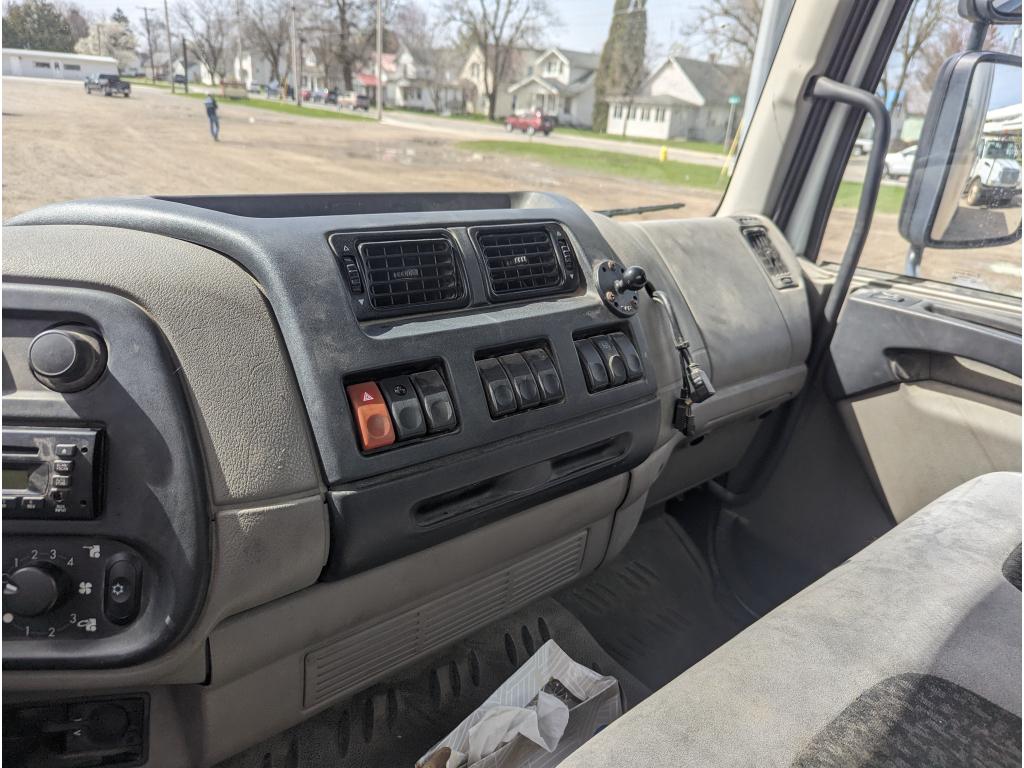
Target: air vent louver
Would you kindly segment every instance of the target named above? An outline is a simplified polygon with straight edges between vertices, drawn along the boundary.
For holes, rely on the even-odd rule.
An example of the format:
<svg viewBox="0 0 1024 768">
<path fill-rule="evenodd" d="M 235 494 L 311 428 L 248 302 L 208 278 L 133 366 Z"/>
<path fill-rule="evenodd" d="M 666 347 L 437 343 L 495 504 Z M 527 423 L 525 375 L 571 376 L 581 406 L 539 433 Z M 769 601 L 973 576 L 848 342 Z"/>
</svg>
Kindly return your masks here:
<svg viewBox="0 0 1024 768">
<path fill-rule="evenodd" d="M 476 237 L 484 262 L 485 270 L 493 297 L 497 299 L 513 298 L 520 295 L 553 292 L 565 287 L 565 274 L 559 264 L 561 256 L 557 253 L 551 233 L 547 229 L 539 228 L 481 229 L 476 231 Z"/>
<path fill-rule="evenodd" d="M 796 286 L 796 282 L 791 275 L 788 268 L 764 227 L 752 227 L 743 230 L 745 237 L 759 259 L 764 269 L 776 287 L 781 289 Z"/>
<path fill-rule="evenodd" d="M 455 302 L 463 296 L 463 287 L 452 243 L 444 236 L 386 241 L 369 241 L 359 245 L 366 276 L 367 288 L 371 305 L 377 310 L 410 310 Z"/>
</svg>

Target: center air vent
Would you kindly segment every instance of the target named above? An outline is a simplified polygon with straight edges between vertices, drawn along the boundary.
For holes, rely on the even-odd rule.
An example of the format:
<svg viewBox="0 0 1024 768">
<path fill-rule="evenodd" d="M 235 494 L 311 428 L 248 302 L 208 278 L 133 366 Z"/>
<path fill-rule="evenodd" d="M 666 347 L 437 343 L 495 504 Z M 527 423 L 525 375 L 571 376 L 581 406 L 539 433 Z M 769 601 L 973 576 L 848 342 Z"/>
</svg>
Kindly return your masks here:
<svg viewBox="0 0 1024 768">
<path fill-rule="evenodd" d="M 572 248 L 565 234 L 555 225 L 540 227 L 476 228 L 474 235 L 481 254 L 491 295 L 494 300 L 510 300 L 523 297 L 572 290 L 577 286 L 576 263 Z"/>
<path fill-rule="evenodd" d="M 332 243 L 339 254 L 348 273 L 350 288 L 356 296 L 358 306 L 364 309 L 367 301 L 370 309 L 380 314 L 399 314 L 464 305 L 465 292 L 457 249 L 447 236 L 429 234 L 388 237 L 360 238 L 353 243 L 346 236 L 332 236 Z M 361 263 L 359 268 L 352 257 L 344 254 L 353 250 L 353 244 L 358 250 Z M 365 279 L 365 300 L 358 295 L 362 293 Z"/>
</svg>

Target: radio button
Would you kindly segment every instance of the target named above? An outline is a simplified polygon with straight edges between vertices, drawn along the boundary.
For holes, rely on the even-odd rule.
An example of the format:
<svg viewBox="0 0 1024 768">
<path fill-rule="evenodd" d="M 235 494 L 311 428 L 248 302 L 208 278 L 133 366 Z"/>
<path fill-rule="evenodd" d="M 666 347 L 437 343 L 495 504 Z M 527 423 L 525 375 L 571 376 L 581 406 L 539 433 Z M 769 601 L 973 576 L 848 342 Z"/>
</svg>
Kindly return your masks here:
<svg viewBox="0 0 1024 768">
<path fill-rule="evenodd" d="M 72 484 L 72 478 L 67 475 L 54 475 L 52 478 L 52 486 L 55 488 L 70 488 Z"/>
<path fill-rule="evenodd" d="M 68 474 L 72 472 L 74 467 L 74 462 L 70 460 L 55 460 L 53 463 L 53 468 L 56 473 Z"/>
<path fill-rule="evenodd" d="M 18 513 L 21 508 L 21 497 L 15 496 L 4 496 L 2 499 L 2 512 L 5 517 Z"/>
<path fill-rule="evenodd" d="M 60 458 L 69 458 L 75 456 L 77 452 L 77 445 L 71 444 L 59 444 L 55 446 L 55 455 Z"/>
<path fill-rule="evenodd" d="M 45 510 L 46 506 L 46 499 L 42 497 L 24 497 L 21 501 L 21 510 L 26 513 L 39 512 Z"/>
</svg>

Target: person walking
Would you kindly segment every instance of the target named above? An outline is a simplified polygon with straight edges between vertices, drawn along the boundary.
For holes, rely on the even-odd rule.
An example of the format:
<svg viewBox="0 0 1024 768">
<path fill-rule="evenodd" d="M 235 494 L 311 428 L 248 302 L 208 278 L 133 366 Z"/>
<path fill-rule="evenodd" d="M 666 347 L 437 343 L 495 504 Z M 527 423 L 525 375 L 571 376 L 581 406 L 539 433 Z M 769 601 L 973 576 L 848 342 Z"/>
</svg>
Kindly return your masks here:
<svg viewBox="0 0 1024 768">
<path fill-rule="evenodd" d="M 204 102 L 207 115 L 209 121 L 211 134 L 215 141 L 219 141 L 219 120 L 217 112 L 218 108 L 218 104 L 212 94 L 208 94 Z"/>
</svg>

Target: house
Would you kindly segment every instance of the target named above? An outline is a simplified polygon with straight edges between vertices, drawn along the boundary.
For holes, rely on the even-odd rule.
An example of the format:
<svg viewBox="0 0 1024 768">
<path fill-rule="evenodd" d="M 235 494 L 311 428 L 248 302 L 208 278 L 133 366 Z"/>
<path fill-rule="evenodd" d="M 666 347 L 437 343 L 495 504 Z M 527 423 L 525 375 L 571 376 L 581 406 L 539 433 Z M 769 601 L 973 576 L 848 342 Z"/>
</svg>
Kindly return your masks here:
<svg viewBox="0 0 1024 768">
<path fill-rule="evenodd" d="M 598 54 L 566 50 L 556 47 L 543 52 L 534 60 L 530 74 L 509 86 L 508 91 L 512 98 L 511 111 L 538 110 L 557 118 L 560 124 L 589 127 L 592 123 L 592 117 L 595 95 L 595 76 L 600 58 Z"/>
<path fill-rule="evenodd" d="M 461 70 L 459 77 L 465 96 L 465 111 L 472 113 L 488 115 L 489 100 L 487 94 L 486 81 L 493 81 L 493 75 L 488 70 L 482 47 L 476 46 L 470 52 Z M 516 48 L 511 50 L 502 83 L 498 84 L 495 95 L 495 116 L 501 118 L 514 112 L 512 95 L 508 91 L 507 84 L 518 82 L 533 73 L 533 64 L 537 57 L 544 52 L 528 48 Z"/>
<path fill-rule="evenodd" d="M 750 74 L 743 68 L 714 62 L 671 56 L 651 73 L 635 95 L 620 95 L 609 98 L 608 134 L 660 139 L 678 138 L 719 143 L 727 142 L 727 133 L 735 133 L 741 110 L 741 101 Z"/>
<path fill-rule="evenodd" d="M 115 74 L 119 72 L 117 60 L 111 57 L 59 52 L 6 48 L 2 48 L 2 75 L 7 76 L 20 76 L 70 80 L 84 80 L 88 77 L 101 74 Z"/>
<path fill-rule="evenodd" d="M 457 53 L 454 49 L 444 48 L 429 50 L 421 49 L 402 43 L 395 57 L 393 69 L 386 78 L 386 104 L 397 107 L 444 113 L 462 111 L 464 102 L 462 89 L 458 79 Z"/>
</svg>

